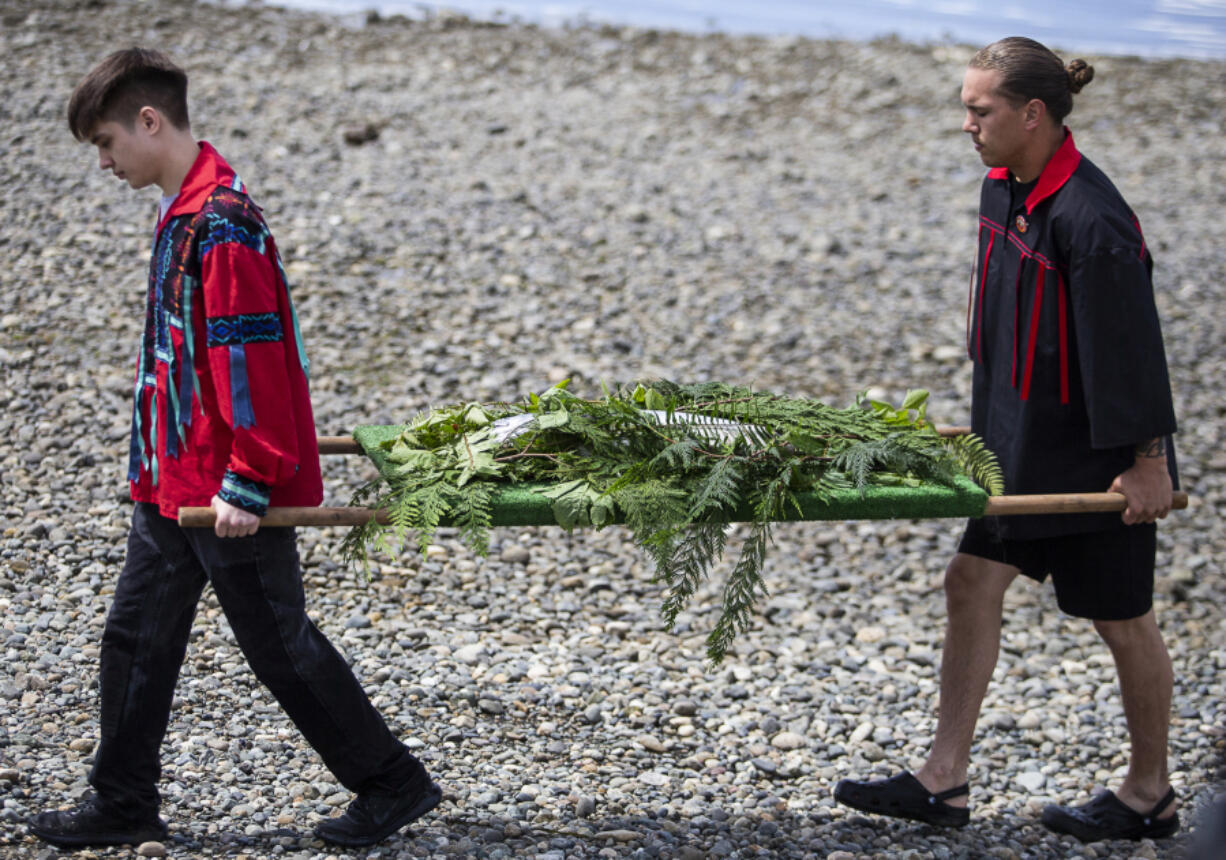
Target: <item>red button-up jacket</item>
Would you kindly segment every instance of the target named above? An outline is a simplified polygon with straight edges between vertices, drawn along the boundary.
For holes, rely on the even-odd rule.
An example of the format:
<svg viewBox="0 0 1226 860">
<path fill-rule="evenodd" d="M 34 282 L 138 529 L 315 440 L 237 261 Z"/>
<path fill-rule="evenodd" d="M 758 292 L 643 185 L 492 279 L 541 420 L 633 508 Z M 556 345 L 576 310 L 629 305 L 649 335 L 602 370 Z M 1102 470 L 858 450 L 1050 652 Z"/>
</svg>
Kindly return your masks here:
<svg viewBox="0 0 1226 860">
<path fill-rule="evenodd" d="M 176 517 L 180 506 L 207 506 L 215 494 L 241 508 L 262 515 L 270 505 L 318 505 L 323 496 L 316 438 L 307 380 L 307 363 L 284 273 L 273 237 L 235 172 L 208 143 L 203 144 L 173 204 L 158 224 L 150 268 L 146 322 L 136 378 L 129 469 L 133 501 L 156 503 L 164 516 Z"/>
</svg>

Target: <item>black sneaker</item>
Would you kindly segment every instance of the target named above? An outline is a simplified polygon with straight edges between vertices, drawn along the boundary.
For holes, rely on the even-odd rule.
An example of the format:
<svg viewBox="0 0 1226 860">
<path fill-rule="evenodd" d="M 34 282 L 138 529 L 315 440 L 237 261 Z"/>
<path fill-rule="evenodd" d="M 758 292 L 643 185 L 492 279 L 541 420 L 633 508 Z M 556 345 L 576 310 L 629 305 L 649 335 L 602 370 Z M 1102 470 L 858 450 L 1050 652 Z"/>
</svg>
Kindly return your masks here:
<svg viewBox="0 0 1226 860">
<path fill-rule="evenodd" d="M 29 831 L 39 838 L 54 845 L 66 847 L 74 847 L 137 844 L 152 841 L 164 841 L 167 836 L 167 827 L 159 817 L 149 821 L 132 821 L 123 819 L 101 809 L 94 798 L 88 798 L 73 809 L 47 811 L 34 816 L 28 823 Z"/>
<path fill-rule="evenodd" d="M 360 794 L 351 802 L 343 815 L 321 822 L 314 830 L 315 835 L 330 843 L 353 847 L 367 846 L 377 843 L 416 820 L 439 804 L 442 794 L 440 787 L 429 781 L 424 789 L 403 794 L 382 794 L 370 793 Z"/>
</svg>

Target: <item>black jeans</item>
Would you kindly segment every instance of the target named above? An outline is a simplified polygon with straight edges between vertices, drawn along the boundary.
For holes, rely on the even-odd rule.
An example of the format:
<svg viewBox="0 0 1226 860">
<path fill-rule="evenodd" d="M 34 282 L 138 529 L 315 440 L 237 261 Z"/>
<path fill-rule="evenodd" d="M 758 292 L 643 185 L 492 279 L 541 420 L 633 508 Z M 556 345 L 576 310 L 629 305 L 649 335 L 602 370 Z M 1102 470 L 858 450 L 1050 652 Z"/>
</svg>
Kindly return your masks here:
<svg viewBox="0 0 1226 860">
<path fill-rule="evenodd" d="M 220 539 L 210 529 L 186 529 L 159 514 L 155 504 L 136 504 L 124 565 L 103 634 L 100 671 L 101 735 L 90 780 L 102 805 L 125 817 L 146 819 L 157 814 L 159 802 L 160 746 L 167 727 L 175 683 L 184 658 L 196 606 L 206 581 L 211 582 L 239 645 L 258 679 L 266 685 L 336 778 L 353 792 L 413 790 L 427 776 L 424 768 L 392 734 L 341 656 L 307 616 L 293 528 L 261 528 L 254 536 Z"/>
</svg>

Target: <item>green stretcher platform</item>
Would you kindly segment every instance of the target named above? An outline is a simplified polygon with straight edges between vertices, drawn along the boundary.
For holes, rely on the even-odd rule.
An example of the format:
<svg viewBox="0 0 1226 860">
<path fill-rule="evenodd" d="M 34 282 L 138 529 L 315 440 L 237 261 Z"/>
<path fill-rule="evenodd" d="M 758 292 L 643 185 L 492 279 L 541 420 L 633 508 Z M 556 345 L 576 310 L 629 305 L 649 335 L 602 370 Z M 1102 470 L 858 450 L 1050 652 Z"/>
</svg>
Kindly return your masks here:
<svg viewBox="0 0 1226 860">
<path fill-rule="evenodd" d="M 869 487 L 864 492 L 854 489 L 835 491 L 827 500 L 810 493 L 797 494 L 800 512 L 791 507 L 781 519 L 789 521 L 873 519 L 906 519 L 983 516 L 989 498 L 986 492 L 967 478 L 959 478 L 955 486 L 928 484 L 914 487 L 896 486 Z M 539 492 L 547 485 L 506 485 L 494 497 L 492 508 L 493 526 L 530 526 L 557 525 L 552 506 L 554 502 Z M 382 475 L 394 474 L 397 465 L 389 461 L 381 443 L 397 437 L 404 429 L 403 425 L 365 425 L 356 427 L 352 435 Z M 728 522 L 752 521 L 750 510 L 746 507 L 729 514 Z"/>
</svg>

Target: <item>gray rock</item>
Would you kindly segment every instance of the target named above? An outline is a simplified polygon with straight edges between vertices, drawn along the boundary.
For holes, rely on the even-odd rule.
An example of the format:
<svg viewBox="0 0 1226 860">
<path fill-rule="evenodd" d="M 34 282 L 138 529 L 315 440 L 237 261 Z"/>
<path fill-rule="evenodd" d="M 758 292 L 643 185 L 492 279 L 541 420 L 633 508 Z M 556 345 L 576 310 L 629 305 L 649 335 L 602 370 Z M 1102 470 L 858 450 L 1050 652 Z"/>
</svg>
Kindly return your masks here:
<svg viewBox="0 0 1226 860">
<path fill-rule="evenodd" d="M 473 643 L 458 648 L 453 651 L 451 656 L 458 662 L 468 665 L 471 665 L 479 662 L 487 656 L 484 646 L 479 643 Z"/>
<path fill-rule="evenodd" d="M 778 765 L 773 761 L 769 759 L 761 757 L 755 757 L 752 761 L 753 766 L 763 773 L 769 775 L 774 775 L 778 769 Z"/>
<path fill-rule="evenodd" d="M 1036 771 L 1027 771 L 1017 775 L 1015 778 L 1016 782 L 1028 793 L 1032 794 L 1036 793 L 1045 785 L 1047 780 L 1044 774 Z"/>
<path fill-rule="evenodd" d="M 345 143 L 356 146 L 375 140 L 380 136 L 380 128 L 371 122 L 353 124 L 345 127 L 342 131 L 342 138 Z"/>
<path fill-rule="evenodd" d="M 502 549 L 500 553 L 500 558 L 503 562 L 517 564 L 527 564 L 531 557 L 530 551 L 526 548 L 517 544 L 511 544 Z"/>
<path fill-rule="evenodd" d="M 648 751 L 658 753 L 662 753 L 666 751 L 668 746 L 653 736 L 647 735 L 641 735 L 634 739 L 641 746 Z"/>
<path fill-rule="evenodd" d="M 638 832 L 626 829 L 614 829 L 597 832 L 594 836 L 595 839 L 602 839 L 611 841 L 624 843 L 638 840 L 643 837 Z"/>
<path fill-rule="evenodd" d="M 805 746 L 807 742 L 803 736 L 789 731 L 783 731 L 775 735 L 771 740 L 771 745 L 782 750 L 794 750 Z"/>
<path fill-rule="evenodd" d="M 482 712 L 497 715 L 505 713 L 505 706 L 500 700 L 485 698 L 478 699 L 478 706 Z"/>
</svg>

